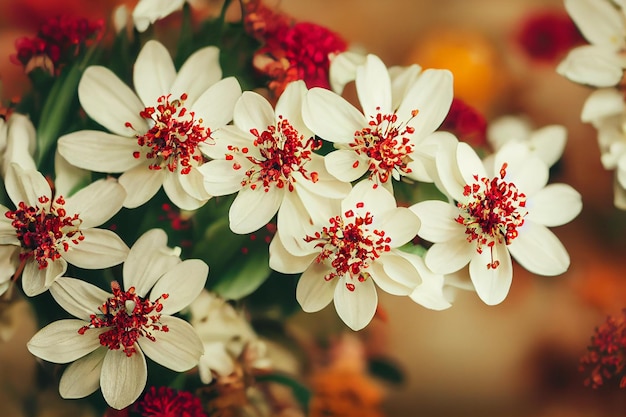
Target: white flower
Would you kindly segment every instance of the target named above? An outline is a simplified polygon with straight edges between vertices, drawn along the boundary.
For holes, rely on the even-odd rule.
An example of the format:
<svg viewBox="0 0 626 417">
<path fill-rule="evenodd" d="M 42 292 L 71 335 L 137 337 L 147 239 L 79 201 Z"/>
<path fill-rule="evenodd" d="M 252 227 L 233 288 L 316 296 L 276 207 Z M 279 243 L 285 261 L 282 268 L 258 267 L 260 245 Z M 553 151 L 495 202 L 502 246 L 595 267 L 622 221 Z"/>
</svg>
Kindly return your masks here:
<svg viewBox="0 0 626 417">
<path fill-rule="evenodd" d="M 215 295 L 204 290 L 194 301 L 190 306 L 190 323 L 196 330 L 204 346 L 204 353 L 200 359 L 198 367 L 200 377 L 203 383 L 208 384 L 212 381 L 214 372 L 221 376 L 227 376 L 235 371 L 235 360 L 241 356 L 245 348 L 255 345 L 262 349 L 263 342 L 260 341 L 249 323 L 242 314 L 237 312 L 233 306 Z M 257 368 L 264 368 L 268 366 L 268 359 L 264 357 L 257 357 L 252 365 Z"/>
<path fill-rule="evenodd" d="M 564 126 L 558 125 L 553 125 L 545 126 L 536 130 L 533 129 L 528 119 L 517 116 L 503 116 L 489 123 L 487 133 L 487 140 L 496 152 L 506 144 L 512 142 L 524 143 L 529 149 L 533 155 L 535 155 L 550 167 L 556 163 L 562 156 L 567 140 L 567 132 Z"/>
<path fill-rule="evenodd" d="M 344 182 L 353 182 L 368 173 L 370 179 L 391 189 L 391 178 L 398 180 L 403 176 L 422 181 L 432 181 L 427 169 L 437 148 L 436 141 L 429 140 L 429 136 L 439 127 L 449 110 L 452 100 L 452 75 L 449 71 L 431 69 L 421 72 L 419 66 L 412 66 L 392 79 L 390 72 L 379 58 L 368 54 L 364 64 L 356 67 L 356 88 L 363 113 L 339 95 L 331 91 L 315 87 L 306 94 L 303 109 L 303 117 L 306 124 L 316 135 L 335 144 L 336 150 L 325 157 L 326 167 L 331 174 Z M 335 64 L 344 62 L 337 56 Z"/>
<path fill-rule="evenodd" d="M 564 273 L 569 265 L 569 257 L 563 245 L 547 226 L 558 226 L 569 222 L 582 210 L 581 196 L 570 186 L 563 184 L 546 185 L 548 180 L 548 167 L 536 157 L 532 156 L 527 146 L 516 143 L 507 144 L 495 155 L 492 166 L 486 167 L 469 145 L 457 142 L 451 154 L 440 152 L 436 160 L 441 190 L 452 198 L 453 204 L 441 201 L 426 201 L 415 204 L 411 208 L 421 220 L 420 237 L 434 243 L 425 254 L 426 265 L 435 273 L 448 274 L 459 270 L 469 263 L 470 277 L 479 296 L 486 304 L 497 304 L 504 300 L 509 290 L 512 279 L 512 266 L 511 255 L 524 267 L 533 273 L 550 276 Z"/>
<path fill-rule="evenodd" d="M 121 409 L 133 403 L 144 389 L 147 378 L 147 369 L 144 354 L 159 364 L 178 372 L 184 372 L 196 366 L 203 351 L 200 339 L 191 325 L 182 319 L 172 316 L 190 304 L 198 296 L 206 281 L 209 266 L 196 259 L 181 261 L 176 251 L 166 247 L 166 232 L 155 228 L 142 235 L 133 246 L 123 267 L 123 287 L 113 281 L 112 294 L 79 279 L 64 277 L 58 279 L 50 289 L 52 296 L 65 310 L 77 318 L 56 321 L 41 329 L 27 344 L 29 351 L 43 360 L 63 364 L 73 362 L 65 370 L 60 380 L 59 392 L 63 398 L 81 398 L 91 394 L 100 387 L 105 400 L 112 408 Z"/>
<path fill-rule="evenodd" d="M 333 300 L 338 314 L 343 321 L 354 330 L 362 329 L 372 320 L 376 309 L 378 297 L 374 282 L 383 290 L 393 295 L 409 295 L 420 283 L 421 278 L 417 270 L 407 258 L 409 254 L 402 253 L 397 249 L 414 238 L 419 227 L 419 220 L 408 208 L 397 207 L 394 197 L 388 190 L 369 181 L 360 181 L 341 203 L 341 207 L 330 207 L 325 211 L 327 222 L 310 225 L 310 233 L 298 240 L 274 239 L 270 245 L 270 267 L 282 273 L 296 273 L 304 271 L 297 285 L 296 297 L 305 312 L 319 311 Z"/>
<path fill-rule="evenodd" d="M 626 63 L 626 58 L 623 53 L 626 48 L 625 10 L 623 4 L 607 0 L 565 0 L 565 7 L 571 17 L 590 44 L 574 48 L 562 62 L 557 66 L 557 72 L 574 82 L 599 87 L 615 86 L 621 81 Z"/>
<path fill-rule="evenodd" d="M 278 212 L 278 226 L 284 233 L 295 234 L 301 231 L 301 224 L 306 223 L 319 212 L 319 207 L 327 204 L 328 199 L 339 199 L 345 197 L 351 188 L 350 184 L 341 182 L 328 173 L 324 165 L 323 157 L 314 153 L 321 145 L 314 135 L 304 124 L 301 117 L 302 100 L 306 90 L 304 82 L 298 81 L 288 85 L 278 101 L 274 110 L 266 99 L 254 92 L 245 92 L 235 106 L 234 117 L 234 126 L 228 126 L 215 133 L 215 143 L 203 145 L 200 150 L 213 159 L 200 168 L 204 176 L 207 192 L 216 196 L 239 192 L 229 210 L 230 228 L 236 233 L 243 234 L 250 233 L 264 226 Z"/>
<path fill-rule="evenodd" d="M 155 195 L 162 185 L 171 202 L 183 209 L 192 210 L 204 204 L 211 197 L 204 189 L 202 176 L 197 169 L 204 161 L 197 145 L 210 139 L 213 132 L 230 122 L 235 102 L 241 94 L 239 83 L 232 77 L 223 79 L 218 57 L 219 51 L 214 47 L 202 48 L 189 57 L 178 73 L 166 48 L 156 41 L 148 41 L 141 51 L 134 66 L 134 83 L 137 95 L 106 67 L 92 66 L 86 69 L 79 84 L 78 93 L 81 104 L 89 116 L 113 133 L 87 130 L 71 133 L 60 138 L 58 142 L 59 153 L 73 165 L 94 171 L 113 173 L 123 172 L 118 180 L 127 191 L 124 207 L 134 208 L 142 205 Z"/>
<path fill-rule="evenodd" d="M 625 105 L 623 95 L 618 89 L 610 88 L 603 88 L 595 91 L 588 97 L 584 104 L 581 117 L 583 122 L 592 123 L 598 132 L 598 142 L 601 154 L 601 162 L 606 170 L 615 170 L 614 193 L 614 203 L 617 208 L 626 210 L 626 201 L 624 197 L 626 190 L 626 134 L 625 127 L 626 119 L 624 115 Z"/>
<path fill-rule="evenodd" d="M 67 198 L 52 191 L 49 184 L 40 172 L 33 170 L 24 170 L 14 163 L 8 171 L 5 185 L 8 194 L 15 206 L 15 211 L 0 205 L 0 245 L 11 247 L 19 253 L 20 266 L 23 270 L 22 275 L 22 287 L 27 296 L 32 296 L 42 293 L 59 277 L 66 272 L 68 263 L 85 269 L 97 269 L 110 267 L 121 263 L 126 259 L 128 247 L 113 231 L 95 228 L 108 220 L 120 210 L 126 194 L 123 188 L 112 178 L 96 181 Z M 9 270 L 3 269 L 1 274 L 13 274 Z"/>
<path fill-rule="evenodd" d="M 164 18 L 178 10 L 181 10 L 186 0 L 139 0 L 132 13 L 133 21 L 137 30 L 140 32 L 146 31 L 149 26 L 159 20 Z"/>
</svg>

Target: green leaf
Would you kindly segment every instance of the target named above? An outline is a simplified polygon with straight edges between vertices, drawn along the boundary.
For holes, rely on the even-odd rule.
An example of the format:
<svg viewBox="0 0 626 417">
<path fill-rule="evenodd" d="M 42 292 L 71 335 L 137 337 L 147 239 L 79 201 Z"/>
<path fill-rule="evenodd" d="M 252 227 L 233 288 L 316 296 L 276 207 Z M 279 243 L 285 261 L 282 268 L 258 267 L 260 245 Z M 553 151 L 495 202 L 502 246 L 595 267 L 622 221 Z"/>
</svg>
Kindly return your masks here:
<svg viewBox="0 0 626 417">
<path fill-rule="evenodd" d="M 254 250 L 249 250 L 244 256 L 243 254 L 233 262 L 229 262 L 229 267 L 217 277 L 216 281 L 212 285 L 212 289 L 222 297 L 226 299 L 238 300 L 254 292 L 270 275 L 272 271 L 269 267 L 269 255 L 267 247 L 264 248 L 260 245 L 255 245 Z"/>
</svg>

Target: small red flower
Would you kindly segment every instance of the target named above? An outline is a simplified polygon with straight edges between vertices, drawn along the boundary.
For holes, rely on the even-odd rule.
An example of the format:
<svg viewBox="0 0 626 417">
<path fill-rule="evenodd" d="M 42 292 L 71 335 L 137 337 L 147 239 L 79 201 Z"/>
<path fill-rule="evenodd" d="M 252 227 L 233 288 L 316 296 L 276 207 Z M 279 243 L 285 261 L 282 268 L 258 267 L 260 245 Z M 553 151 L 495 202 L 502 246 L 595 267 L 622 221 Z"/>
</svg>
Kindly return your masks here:
<svg viewBox="0 0 626 417">
<path fill-rule="evenodd" d="M 15 43 L 17 52 L 10 56 L 11 62 L 28 68 L 33 59 L 40 59 L 45 66 L 51 64 L 53 68 L 47 68 L 52 73 L 57 74 L 62 66 L 72 61 L 82 50 L 93 42 L 99 40 L 103 34 L 104 20 L 90 21 L 84 18 L 74 19 L 67 17 L 54 17 L 40 25 L 37 35 L 32 38 L 25 37 L 17 39 Z"/>
<path fill-rule="evenodd" d="M 347 42 L 336 33 L 322 26 L 308 22 L 300 22 L 294 23 L 284 15 L 276 13 L 268 9 L 257 0 L 245 1 L 244 14 L 244 23 L 249 34 L 260 40 L 264 45 L 254 54 L 253 65 L 258 71 L 270 79 L 269 88 L 275 96 L 279 97 L 290 82 L 297 80 L 304 80 L 308 88 L 319 87 L 330 89 L 328 75 L 330 64 L 330 56 L 345 51 L 347 47 Z"/>
<path fill-rule="evenodd" d="M 553 62 L 563 57 L 565 53 L 575 46 L 585 42 L 583 37 L 569 16 L 564 11 L 537 11 L 526 17 L 521 23 L 515 37 L 515 40 L 529 58 L 538 62 Z"/>
<path fill-rule="evenodd" d="M 622 388 L 626 387 L 626 374 L 624 371 L 626 351 L 626 309 L 624 309 L 619 317 L 609 316 L 605 322 L 601 326 L 597 327 L 594 334 L 591 339 L 591 346 L 588 347 L 588 351 L 580 360 L 580 371 L 589 374 L 583 383 L 593 388 L 597 388 L 612 380 L 619 380 L 619 387 Z"/>
<path fill-rule="evenodd" d="M 146 392 L 141 400 L 136 405 L 137 411 L 144 417 L 206 417 L 200 399 L 189 392 L 183 391 L 179 391 L 166 387 L 159 387 L 158 389 L 153 386 Z"/>
<path fill-rule="evenodd" d="M 474 108 L 470 106 L 460 99 L 455 98 L 452 102 L 449 112 L 439 130 L 449 131 L 454 134 L 460 140 L 469 144 L 474 147 L 486 147 L 486 141 L 487 123 L 485 117 Z"/>
</svg>

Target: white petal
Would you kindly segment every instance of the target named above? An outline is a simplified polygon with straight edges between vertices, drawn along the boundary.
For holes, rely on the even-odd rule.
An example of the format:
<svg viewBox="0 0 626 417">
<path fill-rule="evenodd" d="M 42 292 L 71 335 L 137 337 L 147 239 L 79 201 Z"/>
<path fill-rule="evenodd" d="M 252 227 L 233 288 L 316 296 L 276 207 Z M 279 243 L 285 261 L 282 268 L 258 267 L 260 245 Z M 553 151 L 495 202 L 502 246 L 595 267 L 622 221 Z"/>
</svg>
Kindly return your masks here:
<svg viewBox="0 0 626 417">
<path fill-rule="evenodd" d="M 145 387 L 147 379 L 147 369 L 145 359 L 140 348 L 131 356 L 127 357 L 123 350 L 108 350 L 103 361 L 100 379 L 101 390 L 104 398 L 109 405 L 114 408 L 119 410 L 128 406 L 135 402 Z"/>
<path fill-rule="evenodd" d="M 563 184 L 550 184 L 534 195 L 527 201 L 528 214 L 525 219 L 546 226 L 559 226 L 569 222 L 575 218 L 582 211 L 582 202 L 581 195 L 569 185 Z"/>
<path fill-rule="evenodd" d="M 405 253 L 400 253 L 400 255 L 406 258 L 413 266 L 416 270 L 421 280 L 420 284 L 413 290 L 409 296 L 413 301 L 427 308 L 435 310 L 443 310 L 452 306 L 444 294 L 444 276 L 440 274 L 435 274 L 427 268 L 422 258 L 416 255 Z"/>
<path fill-rule="evenodd" d="M 453 185 L 443 184 L 455 200 L 459 201 L 463 200 L 462 194 L 463 188 L 466 184 L 473 184 L 478 182 L 475 177 L 481 178 L 489 176 L 488 175 L 482 162 L 476 153 L 470 145 L 464 142 L 459 142 L 457 147 L 456 160 L 464 182 L 457 185 L 461 187 L 453 190 Z M 440 178 L 443 182 L 443 177 Z"/>
<path fill-rule="evenodd" d="M 468 243 L 461 234 L 457 239 L 439 243 L 436 243 L 429 248 L 424 259 L 428 267 L 435 273 L 444 274 L 455 272 L 467 265 L 475 251 L 475 245 Z"/>
<path fill-rule="evenodd" d="M 409 208 L 419 217 L 421 226 L 417 234 L 422 238 L 431 242 L 443 242 L 457 237 L 464 232 L 464 227 L 455 221 L 459 214 L 458 208 L 451 204 L 436 200 L 428 200 L 413 205 Z"/>
<path fill-rule="evenodd" d="M 376 116 L 378 113 L 383 114 L 388 114 L 392 112 L 391 104 L 392 103 L 391 80 L 387 69 L 385 65 L 379 57 L 369 54 L 364 65 L 358 67 L 356 71 L 356 88 L 360 103 L 364 114 L 369 117 Z"/>
<path fill-rule="evenodd" d="M 203 353 L 203 346 L 194 328 L 187 322 L 177 317 L 165 316 L 161 316 L 160 322 L 168 327 L 169 331 L 165 332 L 161 331 L 154 331 L 153 336 L 157 339 L 154 342 L 146 338 L 139 338 L 139 344 L 144 353 L 151 359 L 164 366 L 177 372 L 185 372 L 198 364 L 200 357 Z"/>
<path fill-rule="evenodd" d="M 570 51 L 564 60 L 557 66 L 556 71 L 563 76 L 574 82 L 595 87 L 611 87 L 617 85 L 620 81 L 623 75 L 623 69 L 624 63 L 614 50 L 597 46 L 590 45 L 578 47 Z"/>
<path fill-rule="evenodd" d="M 400 256 L 393 254 L 384 254 L 381 258 L 373 262 L 367 270 L 371 275 L 377 285 L 384 291 L 393 295 L 409 295 L 415 287 L 420 283 L 420 278 L 416 270 L 409 261 Z"/>
<path fill-rule="evenodd" d="M 78 214 L 82 222 L 80 226 L 82 230 L 99 226 L 113 217 L 122 207 L 126 194 L 124 188 L 113 178 L 99 180 L 81 189 L 70 197 L 66 198 L 65 209 L 68 215 Z"/>
<path fill-rule="evenodd" d="M 178 312 L 189 305 L 192 301 L 198 297 L 206 282 L 209 268 L 204 261 L 196 259 L 189 259 L 179 263 L 169 270 L 157 281 L 152 290 L 149 298 L 153 301 L 164 294 L 168 294 L 168 298 L 162 301 L 163 307 L 161 314 L 170 315 Z"/>
<path fill-rule="evenodd" d="M 357 331 L 362 329 L 370 323 L 376 311 L 378 299 L 376 289 L 373 280 L 367 279 L 361 283 L 356 281 L 354 291 L 350 291 L 346 286 L 346 282 L 343 279 L 335 286 L 334 299 L 335 308 L 340 318 L 353 330 Z"/>
<path fill-rule="evenodd" d="M 43 196 L 50 198 L 51 194 L 50 186 L 42 174 L 34 170 L 24 170 L 16 164 L 12 164 L 9 168 L 7 173 L 7 177 L 4 184 L 8 195 L 16 206 L 23 202 L 30 206 L 49 207 L 50 202 L 43 204 L 38 199 Z"/>
<path fill-rule="evenodd" d="M 82 231 L 84 239 L 77 244 L 71 244 L 69 248 L 66 252 L 62 253 L 62 257 L 70 264 L 86 269 L 102 269 L 117 265 L 125 261 L 129 251 L 128 247 L 120 237 L 112 231 L 104 229 L 90 229 Z"/>
<path fill-rule="evenodd" d="M 581 120 L 588 123 L 592 122 L 596 122 L 602 119 L 619 115 L 622 113 L 624 106 L 624 100 L 622 95 L 618 89 L 614 88 L 601 88 L 592 92 L 585 101 L 581 114 Z"/>
<path fill-rule="evenodd" d="M 544 226 L 528 221 L 518 230 L 519 234 L 508 246 L 510 252 L 517 262 L 530 272 L 540 275 L 551 276 L 562 274 L 568 269 L 570 262 L 569 256 L 565 248 L 556 235 Z"/>
<path fill-rule="evenodd" d="M 103 361 L 108 349 L 104 347 L 101 347 L 71 364 L 66 368 L 59 382 L 59 392 L 62 398 L 71 399 L 83 398 L 95 392 L 100 386 L 100 378 Z"/>
<path fill-rule="evenodd" d="M 315 254 L 310 254 L 299 256 L 294 255 L 285 249 L 285 246 L 277 233 L 272 240 L 269 247 L 269 264 L 270 268 L 276 271 L 287 274 L 294 274 L 303 272 L 307 269 L 315 257 Z"/>
<path fill-rule="evenodd" d="M 68 196 L 84 184 L 89 183 L 91 179 L 91 172 L 87 170 L 75 166 L 69 163 L 58 151 L 58 146 L 54 158 L 55 180 L 55 192 L 59 195 Z"/>
<path fill-rule="evenodd" d="M 320 310 L 327 306 L 333 298 L 334 293 L 334 289 L 337 284 L 337 278 L 330 281 L 325 281 L 324 276 L 332 271 L 326 265 L 315 262 L 312 262 L 299 279 L 296 289 L 296 298 L 304 312 L 315 312 Z"/>
<path fill-rule="evenodd" d="M 567 131 L 565 127 L 560 125 L 549 125 L 551 126 L 546 126 L 533 132 L 529 140 L 535 151 L 535 154 L 549 167 L 555 164 L 562 156 L 567 140 Z"/>
<path fill-rule="evenodd" d="M 342 94 L 344 88 L 346 84 L 352 81 L 356 78 L 356 68 L 365 63 L 366 56 L 352 51 L 347 51 L 342 53 L 341 53 L 331 59 L 331 63 L 329 71 L 329 79 L 332 90 L 338 94 Z"/>
<path fill-rule="evenodd" d="M 528 147 L 521 143 L 508 143 L 500 149 L 495 156 L 494 165 L 495 171 L 494 176 L 499 175 L 498 171 L 502 168 L 503 164 L 507 164 L 506 171 L 505 181 L 512 182 L 517 187 L 520 192 L 525 193 L 527 197 L 532 196 L 540 190 L 547 184 L 549 177 L 549 169 L 547 165 L 537 157 L 531 153 Z"/>
<path fill-rule="evenodd" d="M 168 94 L 176 76 L 176 71 L 173 62 L 167 49 L 160 42 L 153 40 L 149 40 L 142 48 L 136 60 L 133 71 L 133 82 L 138 96 L 147 107 L 152 106 L 156 107 L 158 98 Z M 172 101 L 180 97 L 172 97 Z"/>
<path fill-rule="evenodd" d="M 276 103 L 275 110 L 276 117 L 281 116 L 285 119 L 298 131 L 299 135 L 303 136 L 305 141 L 314 136 L 314 134 L 305 124 L 302 117 L 302 111 L 303 101 L 307 91 L 306 85 L 303 80 L 298 80 L 290 83 L 283 92 Z"/>
<path fill-rule="evenodd" d="M 61 364 L 71 362 L 86 355 L 101 346 L 99 337 L 99 334 L 104 333 L 108 328 L 93 329 L 89 329 L 82 335 L 78 333 L 79 329 L 88 324 L 83 320 L 67 319 L 53 322 L 43 328 L 33 336 L 27 344 L 28 350 L 34 355 L 44 360 L 55 363 Z"/>
<path fill-rule="evenodd" d="M 475 253 L 470 263 L 469 269 L 471 278 L 477 293 L 481 300 L 488 305 L 495 305 L 501 303 L 507 296 L 511 285 L 513 272 L 511 259 L 505 244 L 496 244 L 493 248 L 493 253 L 486 248 L 482 254 Z M 486 265 L 496 260 L 501 263 L 496 268 L 488 268 Z"/>
<path fill-rule="evenodd" d="M 338 143 L 351 143 L 354 139 L 354 133 L 362 129 L 367 126 L 367 120 L 357 109 L 340 96 L 328 90 L 321 88 L 313 88 L 307 92 L 303 105 L 303 119 L 306 125 L 318 136 L 328 141 Z"/>
<path fill-rule="evenodd" d="M 623 14 L 617 11 L 615 7 L 608 1 L 580 0 L 565 0 L 565 7 L 568 13 L 584 36 L 590 43 L 609 47 L 616 51 L 625 46 L 624 37 L 624 27 Z"/>
<path fill-rule="evenodd" d="M 187 175 L 174 172 L 174 173 L 167 171 L 164 177 L 163 188 L 170 201 L 176 206 L 184 210 L 195 210 L 202 206 L 209 199 L 199 199 L 187 192 L 181 182 L 181 177 Z"/>
<path fill-rule="evenodd" d="M 368 161 L 360 156 L 356 152 L 345 149 L 341 149 L 329 153 L 324 158 L 326 168 L 330 174 L 339 180 L 348 183 L 356 180 L 362 177 L 368 170 Z"/>
<path fill-rule="evenodd" d="M 132 90 L 125 84 L 109 69 L 101 66 L 90 66 L 85 71 L 79 83 L 78 92 L 81 105 L 87 114 L 98 123 L 115 134 L 126 137 L 132 137 L 135 133 L 134 129 L 138 130 L 145 126 L 145 121 L 139 114 L 146 108 Z M 63 155 L 66 159 L 70 160 L 67 155 Z M 128 122 L 132 127 L 127 127 Z"/>
<path fill-rule="evenodd" d="M 140 296 L 145 297 L 156 282 L 163 274 L 171 269 L 176 265 L 181 262 L 177 252 L 171 249 L 167 245 L 167 234 L 161 229 L 151 229 L 143 234 L 130 249 L 126 261 L 123 265 L 124 289 L 135 287 L 136 293 Z"/>
<path fill-rule="evenodd" d="M 239 82 L 233 77 L 229 77 L 219 81 L 206 90 L 193 104 L 192 109 L 195 112 L 198 119 L 202 119 L 203 126 L 208 127 L 215 130 L 224 126 L 232 120 L 235 104 L 241 95 L 241 88 Z"/>
<path fill-rule="evenodd" d="M 185 105 L 192 107 L 198 97 L 212 85 L 219 81 L 222 77 L 222 71 L 219 62 L 219 49 L 213 45 L 199 49 L 188 58 L 180 69 L 170 90 L 174 98 L 180 97 L 182 93 L 187 93 L 189 98 Z"/>
<path fill-rule="evenodd" d="M 235 169 L 233 167 L 234 161 L 220 160 L 215 159 L 203 165 L 199 169 L 204 178 L 204 186 L 207 192 L 214 196 L 221 196 L 231 194 L 238 191 L 242 188 L 241 184 L 246 172 L 243 168 Z"/>
<path fill-rule="evenodd" d="M 37 261 L 31 259 L 27 261 L 22 274 L 22 287 L 25 294 L 30 297 L 40 294 L 46 291 L 53 282 L 64 274 L 67 269 L 67 262 L 62 258 L 52 261 L 48 261 L 48 266 L 43 269 L 39 269 L 39 265 Z"/>
<path fill-rule="evenodd" d="M 453 77 L 451 71 L 440 69 L 426 69 L 419 77 L 415 83 L 406 94 L 404 99 L 397 112 L 399 120 L 406 121 L 412 120 L 407 124 L 415 128 L 413 135 L 414 138 L 422 138 L 434 132 L 442 123 L 449 111 L 452 102 L 453 94 Z M 418 110 L 417 115 L 411 120 L 413 110 Z"/>
<path fill-rule="evenodd" d="M 183 165 L 179 165 L 177 169 L 177 174 L 175 177 L 184 191 L 195 199 L 201 201 L 202 205 L 212 197 L 206 190 L 204 186 L 204 178 L 202 173 L 200 170 L 201 166 L 197 165 L 192 165 L 192 169 L 186 174 L 182 174 Z"/>
<path fill-rule="evenodd" d="M 390 247 L 395 248 L 401 246 L 410 241 L 416 236 L 420 227 L 420 220 L 409 208 L 400 207 L 391 211 L 390 211 L 388 215 L 385 215 L 380 223 L 380 229 L 385 232 L 385 237 L 391 238 Z"/>
<path fill-rule="evenodd" d="M 97 313 L 99 308 L 111 295 L 111 294 L 97 287 L 82 280 L 68 277 L 61 277 L 54 282 L 50 288 L 50 293 L 55 300 L 61 307 L 74 316 L 86 321 L 90 321 L 90 316 Z"/>
<path fill-rule="evenodd" d="M 270 104 L 264 97 L 257 93 L 252 91 L 246 91 L 240 97 L 236 104 L 234 112 L 234 124 L 242 131 L 247 133 L 254 129 L 260 132 L 266 130 L 268 126 L 274 126 L 276 122 L 273 108 Z"/>
<path fill-rule="evenodd" d="M 420 66 L 416 64 L 413 64 L 408 66 L 393 66 L 388 69 L 392 84 L 391 83 L 392 91 L 392 109 L 398 109 L 402 101 L 405 97 L 412 86 L 417 80 L 422 70 Z"/>
<path fill-rule="evenodd" d="M 98 172 L 116 173 L 126 171 L 142 163 L 142 159 L 134 158 L 133 153 L 140 150 L 136 139 L 98 131 L 84 130 L 62 136 L 58 142 L 58 151 L 69 163 L 80 168 Z"/>
<path fill-rule="evenodd" d="M 136 29 L 140 32 L 146 31 L 149 25 L 169 15 L 183 6 L 185 0 L 140 0 L 133 10 L 132 16 Z"/>
<path fill-rule="evenodd" d="M 310 173 L 314 172 L 317 173 L 317 181 L 312 181 L 304 178 L 300 179 L 299 173 L 295 172 L 291 174 L 300 181 L 296 186 L 296 190 L 299 194 L 304 187 L 312 193 L 330 199 L 340 199 L 345 197 L 351 190 L 351 185 L 346 181 L 339 180 L 328 172 L 326 168 L 325 158 L 317 154 L 313 154 L 310 161 L 305 164 L 304 168 Z"/>
<path fill-rule="evenodd" d="M 155 170 L 149 169 L 147 165 L 142 164 L 122 174 L 118 179 L 119 183 L 123 186 L 127 194 L 124 203 L 124 207 L 131 208 L 135 208 L 140 206 L 148 201 L 158 192 L 165 180 L 166 173 L 165 169 Z"/>
<path fill-rule="evenodd" d="M 228 125 L 219 128 L 212 134 L 214 141 L 207 141 L 199 144 L 199 150 L 210 158 L 218 160 L 225 159 L 227 155 L 232 155 L 236 158 L 240 155 L 232 151 L 230 147 L 241 149 L 245 147 L 249 150 L 250 156 L 259 157 L 262 155 L 253 153 L 257 151 L 253 144 L 254 136 L 249 132 L 244 132 L 232 125 Z"/>
<path fill-rule="evenodd" d="M 276 188 L 271 188 L 266 192 L 261 185 L 254 190 L 248 186 L 240 191 L 230 207 L 229 214 L 230 227 L 233 232 L 239 234 L 247 234 L 255 231 L 268 223 L 277 212 L 282 201 L 284 191 Z"/>
<path fill-rule="evenodd" d="M 314 222 L 302 201 L 300 200 L 295 192 L 287 192 L 279 209 L 277 217 L 277 226 L 280 233 L 280 239 L 286 245 L 286 249 L 291 253 L 298 256 L 307 255 L 311 252 L 307 250 L 304 240 L 307 235 L 312 235 L 316 229 Z"/>
</svg>

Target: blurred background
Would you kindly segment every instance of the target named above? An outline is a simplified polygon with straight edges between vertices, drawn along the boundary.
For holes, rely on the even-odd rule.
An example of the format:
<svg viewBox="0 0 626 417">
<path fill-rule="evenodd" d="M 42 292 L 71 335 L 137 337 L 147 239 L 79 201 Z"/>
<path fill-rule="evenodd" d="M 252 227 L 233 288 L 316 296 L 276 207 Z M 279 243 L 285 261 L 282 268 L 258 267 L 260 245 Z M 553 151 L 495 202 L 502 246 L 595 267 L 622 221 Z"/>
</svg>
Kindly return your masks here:
<svg viewBox="0 0 626 417">
<path fill-rule="evenodd" d="M 536 128 L 551 124 L 563 124 L 568 130 L 568 142 L 562 159 L 553 170 L 551 182 L 566 182 L 583 194 L 583 211 L 571 224 L 553 229 L 571 253 L 571 267 L 566 274 L 556 277 L 536 277 L 516 267 L 510 295 L 501 305 L 488 307 L 473 293 L 458 292 L 453 308 L 440 312 L 426 310 L 408 299 L 382 295 L 380 301 L 386 320 L 375 320 L 363 333 L 367 353 L 389 358 L 405 375 L 402 384 L 384 384 L 384 413 L 391 417 L 434 416 L 486 417 L 531 416 L 626 416 L 626 392 L 610 387 L 594 390 L 583 386 L 584 375 L 577 370 L 580 357 L 585 354 L 595 327 L 600 325 L 608 315 L 619 315 L 626 304 L 624 273 L 626 249 L 626 213 L 613 208 L 612 173 L 602 169 L 594 128 L 579 121 L 582 105 L 591 90 L 575 84 L 556 74 L 555 67 L 568 50 L 532 54 L 521 40 L 523 30 L 539 16 L 554 16 L 530 30 L 536 41 L 554 45 L 566 13 L 561 0 L 312 0 L 270 1 L 298 20 L 313 21 L 340 33 L 352 46 L 378 55 L 389 65 L 419 64 L 424 67 L 448 68 L 455 74 L 455 94 L 491 120 L 506 114 L 527 115 Z M 0 343 L 0 400 L 6 416 L 23 415 L 10 405 L 34 384 L 34 360 L 24 346 L 36 329 L 25 320 L 18 333 L 7 343 Z M 4 98 L 18 93 L 26 83 L 20 68 L 7 61 L 15 38 L 30 34 L 37 25 L 13 19 L 8 11 L 0 16 L 1 44 L 0 74 L 4 82 Z M 333 313 L 332 306 L 319 314 L 297 316 L 294 321 L 321 333 Z M 5 0 L 2 7 L 12 10 L 11 3 L 23 8 L 42 3 L 36 0 Z M 4 320 L 28 317 L 28 308 L 18 303 Z M 108 0 L 94 1 L 94 13 L 106 12 Z"/>
</svg>

